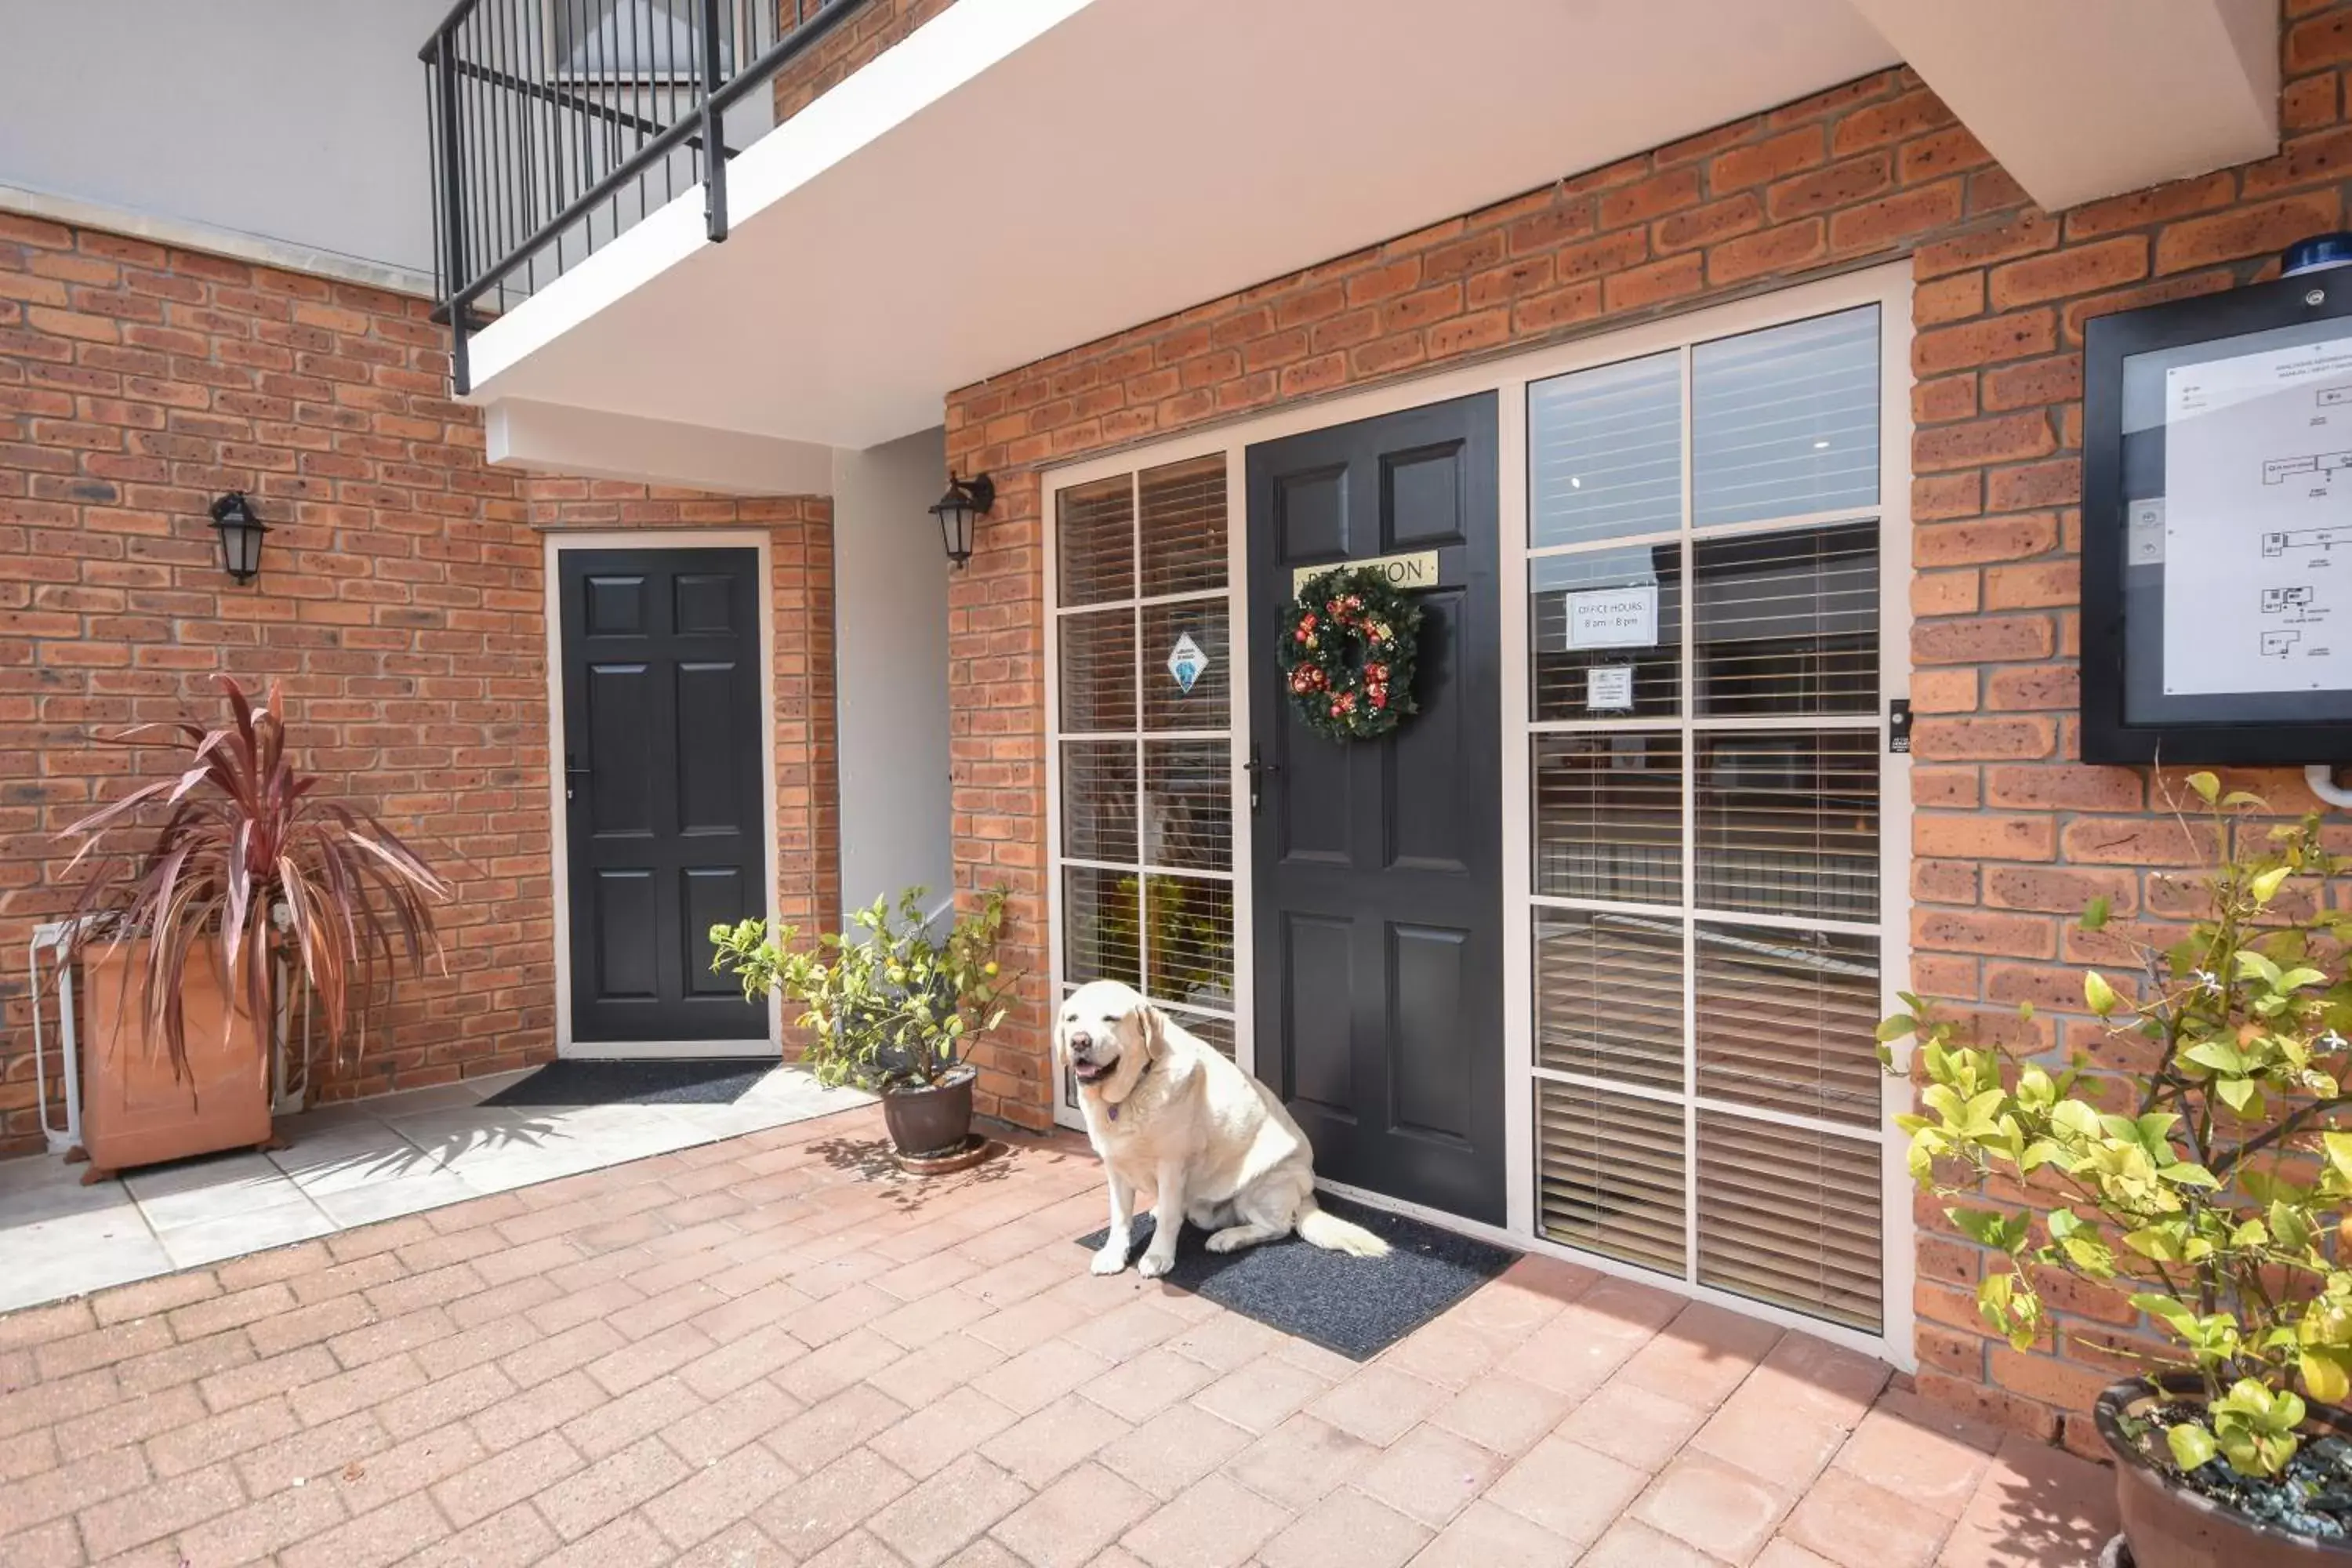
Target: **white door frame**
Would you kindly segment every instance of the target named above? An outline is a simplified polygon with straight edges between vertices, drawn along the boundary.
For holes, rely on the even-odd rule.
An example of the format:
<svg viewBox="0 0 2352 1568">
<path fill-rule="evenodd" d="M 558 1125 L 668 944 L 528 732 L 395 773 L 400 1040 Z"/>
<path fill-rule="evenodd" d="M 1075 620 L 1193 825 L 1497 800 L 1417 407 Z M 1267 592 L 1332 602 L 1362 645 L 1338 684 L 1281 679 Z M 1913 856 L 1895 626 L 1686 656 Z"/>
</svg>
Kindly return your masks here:
<svg viewBox="0 0 2352 1568">
<path fill-rule="evenodd" d="M 1527 646 L 1527 390 L 1530 382 L 1870 303 L 1881 307 L 1880 502 L 1881 991 L 1884 1011 L 1898 1011 L 1897 992 L 1909 988 L 1911 792 L 1909 756 L 1885 753 L 1886 702 L 1909 689 L 1912 267 L 1907 258 L 1424 375 L 1410 377 L 1043 470 L 1041 477 L 1051 996 L 1057 1006 L 1064 987 L 1055 506 L 1060 489 L 1223 450 L 1227 455 L 1228 640 L 1237 667 L 1249 645 L 1245 453 L 1257 444 L 1491 390 L 1498 395 L 1502 778 L 1507 1226 L 1500 1231 L 1350 1189 L 1348 1195 L 1698 1299 L 1861 1350 L 1908 1371 L 1916 1367 L 1914 1295 L 1916 1231 L 1902 1141 L 1890 1120 L 1884 1124 L 1883 1333 L 1872 1334 L 1549 1241 L 1535 1232 L 1532 952 L 1511 922 L 1528 908 L 1530 823 Z M 1254 824 L 1245 807 L 1248 679 L 1232 679 L 1235 1050 L 1243 1067 L 1255 1070 L 1252 860 Z M 1886 1118 L 1910 1108 L 1908 1080 L 1890 1076 L 1881 1103 Z M 1082 1128 L 1076 1110 L 1066 1107 L 1055 1079 L 1056 1121 Z"/>
<path fill-rule="evenodd" d="M 782 1056 L 782 1000 L 771 994 L 767 1038 L 761 1041 L 577 1041 L 572 1037 L 572 937 L 569 905 L 568 816 L 564 770 L 561 555 L 576 551 L 751 548 L 758 552 L 757 622 L 760 649 L 760 715 L 762 793 L 760 816 L 766 917 L 772 925 L 780 917 L 775 818 L 779 783 L 775 727 L 775 641 L 771 534 L 757 529 L 653 529 L 630 531 L 551 531 L 544 535 L 543 563 L 548 708 L 547 742 L 553 920 L 556 1048 L 559 1058 L 602 1059 Z"/>
</svg>

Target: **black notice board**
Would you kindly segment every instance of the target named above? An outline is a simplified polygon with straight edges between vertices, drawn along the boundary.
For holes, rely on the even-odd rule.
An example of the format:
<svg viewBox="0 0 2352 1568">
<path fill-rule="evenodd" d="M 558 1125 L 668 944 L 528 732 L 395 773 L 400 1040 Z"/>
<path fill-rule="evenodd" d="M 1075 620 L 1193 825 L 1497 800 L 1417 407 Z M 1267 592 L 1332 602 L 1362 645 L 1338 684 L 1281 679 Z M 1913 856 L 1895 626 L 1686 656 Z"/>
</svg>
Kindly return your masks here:
<svg viewBox="0 0 2352 1568">
<path fill-rule="evenodd" d="M 2085 327 L 2081 752 L 2091 763 L 2302 764 L 2352 761 L 2352 268 L 2338 268 L 2094 319 Z"/>
</svg>

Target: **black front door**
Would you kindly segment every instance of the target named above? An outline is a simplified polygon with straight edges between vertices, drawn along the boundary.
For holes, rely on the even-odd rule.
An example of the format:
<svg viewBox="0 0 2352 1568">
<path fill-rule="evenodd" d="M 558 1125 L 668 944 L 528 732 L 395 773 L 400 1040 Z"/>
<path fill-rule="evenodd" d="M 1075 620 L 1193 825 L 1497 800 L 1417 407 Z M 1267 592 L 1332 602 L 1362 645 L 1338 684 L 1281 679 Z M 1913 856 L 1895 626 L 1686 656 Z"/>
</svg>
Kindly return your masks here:
<svg viewBox="0 0 2352 1568">
<path fill-rule="evenodd" d="M 1254 905 L 1258 1058 L 1314 1144 L 1318 1172 L 1336 1181 L 1495 1225 L 1506 1219 L 1502 1054 L 1496 400 L 1491 393 L 1254 447 L 1247 453 L 1254 756 L 1271 769 L 1255 773 Z M 1294 717 L 1275 648 L 1296 567 L 1434 552 L 1437 587 L 1423 593 L 1415 713 L 1385 738 L 1339 744 L 1314 735 Z"/>
<path fill-rule="evenodd" d="M 758 553 L 751 549 L 667 549 L 562 552 L 560 573 L 572 1039 L 586 1042 L 758 1040 L 769 1037 L 767 1008 L 745 1003 L 735 982 L 710 972 L 709 926 L 764 912 L 766 812 L 762 780 Z"/>
</svg>

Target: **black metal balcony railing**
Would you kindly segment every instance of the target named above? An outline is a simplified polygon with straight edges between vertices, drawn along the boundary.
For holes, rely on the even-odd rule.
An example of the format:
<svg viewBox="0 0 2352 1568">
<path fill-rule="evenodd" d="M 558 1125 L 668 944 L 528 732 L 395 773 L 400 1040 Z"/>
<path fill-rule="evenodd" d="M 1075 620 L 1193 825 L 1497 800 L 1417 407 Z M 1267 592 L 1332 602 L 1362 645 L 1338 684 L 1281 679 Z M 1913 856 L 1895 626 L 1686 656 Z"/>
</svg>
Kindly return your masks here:
<svg viewBox="0 0 2352 1568">
<path fill-rule="evenodd" d="M 684 192 L 702 187 L 709 238 L 727 237 L 726 162 L 772 124 L 772 105 L 761 89 L 858 7 L 859 0 L 460 0 L 419 52 L 426 70 L 439 319 L 451 324 L 455 391 L 470 390 L 467 342 L 482 309 L 505 310 Z"/>
</svg>

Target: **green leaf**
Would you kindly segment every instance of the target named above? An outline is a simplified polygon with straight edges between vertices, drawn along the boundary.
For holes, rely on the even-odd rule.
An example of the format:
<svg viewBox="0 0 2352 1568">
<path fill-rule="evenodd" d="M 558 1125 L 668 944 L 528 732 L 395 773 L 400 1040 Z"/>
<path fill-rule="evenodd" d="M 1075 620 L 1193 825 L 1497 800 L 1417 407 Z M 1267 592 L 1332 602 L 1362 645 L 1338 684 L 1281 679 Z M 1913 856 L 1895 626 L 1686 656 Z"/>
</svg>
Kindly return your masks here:
<svg viewBox="0 0 2352 1568">
<path fill-rule="evenodd" d="M 2084 972 L 2084 989 L 2086 1001 L 2092 1012 L 2102 1018 L 2111 1014 L 2118 1005 L 2120 999 L 2111 986 L 2096 970 Z"/>
<path fill-rule="evenodd" d="M 2220 781 L 2214 773 L 2208 772 L 2200 772 L 2190 775 L 2184 781 L 2196 794 L 2209 805 L 2216 804 L 2220 794 Z"/>
<path fill-rule="evenodd" d="M 2299 1357 L 2298 1367 L 2304 1385 L 2312 1398 L 2324 1405 L 2340 1405 L 2352 1392 L 2352 1377 L 2348 1377 L 2343 1365 L 2335 1357 L 2307 1352 Z"/>
<path fill-rule="evenodd" d="M 2256 875 L 2249 884 L 2249 891 L 2258 903 L 2267 904 L 2274 898 L 2282 885 L 2293 869 L 2292 866 L 2283 865 Z"/>
<path fill-rule="evenodd" d="M 2218 1073 L 2242 1075 L 2246 1071 L 2246 1064 L 2243 1056 L 2235 1047 L 2219 1038 L 2209 1038 L 2181 1051 L 2179 1056 L 2181 1060 L 2206 1068 Z"/>
<path fill-rule="evenodd" d="M 2352 1133 L 2335 1131 L 2326 1131 L 2321 1135 L 2326 1155 L 2331 1166 L 2340 1174 L 2352 1180 Z"/>
<path fill-rule="evenodd" d="M 2184 1471 L 2194 1470 L 2214 1458 L 2218 1450 L 2211 1434 L 2201 1425 L 2192 1423 L 2172 1426 L 2167 1430 L 2167 1441 L 2175 1463 Z"/>
<path fill-rule="evenodd" d="M 2186 1241 L 2175 1224 L 2147 1226 L 2126 1233 L 2123 1238 L 2126 1246 L 2144 1256 L 2159 1262 L 2180 1262 L 2186 1258 Z"/>
<path fill-rule="evenodd" d="M 2242 1116 L 2261 1097 L 2261 1088 L 2253 1079 L 2240 1078 L 2220 1079 L 2214 1085 L 2215 1092 L 2233 1112 Z"/>
<path fill-rule="evenodd" d="M 1882 1020 L 1876 1027 L 1874 1038 L 1883 1043 L 1901 1039 L 1917 1032 L 1919 1026 L 1917 1018 L 1908 1015 L 1895 1015 Z"/>
<path fill-rule="evenodd" d="M 2104 928 L 2109 920 L 2111 910 L 2111 899 L 2105 894 L 2089 900 L 2080 921 L 2081 929 L 2087 931 L 2096 931 Z"/>
</svg>

